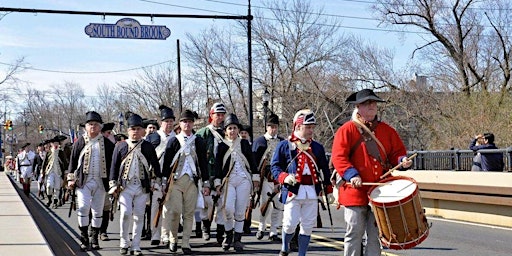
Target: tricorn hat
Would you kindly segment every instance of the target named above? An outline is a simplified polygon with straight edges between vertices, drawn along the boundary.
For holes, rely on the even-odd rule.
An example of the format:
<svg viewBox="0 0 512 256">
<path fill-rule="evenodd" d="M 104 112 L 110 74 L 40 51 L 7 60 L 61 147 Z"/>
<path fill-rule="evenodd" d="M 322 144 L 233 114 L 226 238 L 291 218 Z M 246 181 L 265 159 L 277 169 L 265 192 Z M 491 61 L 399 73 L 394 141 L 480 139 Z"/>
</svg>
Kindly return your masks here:
<svg viewBox="0 0 512 256">
<path fill-rule="evenodd" d="M 101 132 L 105 132 L 110 130 L 114 130 L 113 129 L 115 125 L 115 123 L 111 122 L 107 123 L 104 123 L 102 128 L 101 131 Z"/>
<path fill-rule="evenodd" d="M 241 127 L 240 131 L 245 131 L 249 133 L 250 134 L 252 134 L 252 127 L 248 125 L 242 125 L 242 129 Z"/>
<path fill-rule="evenodd" d="M 181 113 L 179 121 L 188 120 L 190 120 L 195 121 L 197 114 L 192 111 L 187 109 L 188 110 L 185 110 Z"/>
<path fill-rule="evenodd" d="M 142 117 L 137 114 L 131 112 L 127 112 L 126 111 L 125 116 L 127 120 L 127 123 L 128 127 L 135 127 L 137 126 L 144 127 L 144 126 L 143 122 Z"/>
<path fill-rule="evenodd" d="M 53 142 L 59 142 L 59 143 L 67 139 L 67 137 L 63 135 L 58 135 L 56 136 L 52 139 L 50 140 Z"/>
<path fill-rule="evenodd" d="M 128 139 L 128 136 L 124 134 L 118 134 L 114 135 L 115 140 L 118 141 L 124 140 Z"/>
<path fill-rule="evenodd" d="M 370 89 L 363 89 L 363 90 L 356 92 L 352 94 L 346 99 L 346 103 L 357 104 L 362 103 L 368 100 L 373 100 L 377 102 L 385 102 L 385 100 L 384 100 L 379 97 Z"/>
<path fill-rule="evenodd" d="M 20 147 L 22 149 L 23 149 L 28 146 L 31 145 L 31 144 L 27 142 L 27 143 L 22 144 Z"/>
<path fill-rule="evenodd" d="M 276 114 L 272 113 L 272 115 L 271 113 L 267 120 L 267 125 L 279 125 L 279 118 Z"/>
<path fill-rule="evenodd" d="M 227 129 L 228 126 L 233 124 L 237 125 L 240 130 L 242 129 L 242 126 L 239 121 L 236 115 L 232 113 L 231 113 L 227 115 L 224 121 L 224 129 Z"/>
<path fill-rule="evenodd" d="M 85 123 L 87 123 L 93 121 L 100 122 L 98 123 L 103 123 L 101 116 L 97 112 L 93 111 L 88 111 L 86 114 L 86 119 Z"/>
<path fill-rule="evenodd" d="M 152 120 L 144 119 L 143 120 L 143 124 L 144 126 L 142 127 L 146 128 L 150 125 L 152 125 L 156 126 L 157 131 L 160 127 L 157 120 L 151 119 Z"/>
<path fill-rule="evenodd" d="M 162 121 L 166 119 L 175 119 L 174 113 L 172 109 L 164 105 L 160 105 L 159 108 L 159 109 L 161 113 L 161 119 Z"/>
</svg>

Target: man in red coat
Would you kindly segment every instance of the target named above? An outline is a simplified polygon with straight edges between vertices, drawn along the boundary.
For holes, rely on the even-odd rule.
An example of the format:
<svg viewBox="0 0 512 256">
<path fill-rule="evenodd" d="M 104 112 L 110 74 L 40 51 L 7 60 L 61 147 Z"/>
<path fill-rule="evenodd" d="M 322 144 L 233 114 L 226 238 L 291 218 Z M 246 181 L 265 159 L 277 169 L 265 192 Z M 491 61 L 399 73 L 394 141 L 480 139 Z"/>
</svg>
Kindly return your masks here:
<svg viewBox="0 0 512 256">
<path fill-rule="evenodd" d="M 338 175 L 337 184 L 339 188 L 339 203 L 345 206 L 345 219 L 347 227 L 344 242 L 344 255 L 361 256 L 361 245 L 363 237 L 366 231 L 367 239 L 365 255 L 381 255 L 381 248 L 378 237 L 378 230 L 374 216 L 369 205 L 368 192 L 370 186 L 364 186 L 362 182 L 378 182 L 381 176 L 398 163 L 402 163 L 402 169 L 409 168 L 412 164 L 412 160 L 407 160 L 405 147 L 396 130 L 377 118 L 377 102 L 386 102 L 380 98 L 371 89 L 364 89 L 349 96 L 345 102 L 356 105 L 351 120 L 340 127 L 336 133 L 333 143 L 332 152 L 332 161 Z"/>
</svg>

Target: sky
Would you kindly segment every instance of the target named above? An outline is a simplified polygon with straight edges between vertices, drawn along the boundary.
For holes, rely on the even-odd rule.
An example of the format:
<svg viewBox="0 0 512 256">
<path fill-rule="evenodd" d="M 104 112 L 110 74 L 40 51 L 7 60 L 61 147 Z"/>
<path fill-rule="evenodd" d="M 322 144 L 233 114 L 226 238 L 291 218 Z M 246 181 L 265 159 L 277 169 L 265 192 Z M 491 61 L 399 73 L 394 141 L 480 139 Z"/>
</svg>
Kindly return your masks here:
<svg viewBox="0 0 512 256">
<path fill-rule="evenodd" d="M 42 89 L 49 89 L 53 86 L 70 82 L 80 84 L 88 96 L 94 96 L 98 87 L 104 85 L 110 85 L 135 79 L 143 67 L 163 65 L 169 61 L 176 62 L 176 39 L 182 44 L 186 41 L 186 33 L 197 34 L 212 26 L 230 26 L 234 21 L 202 19 L 157 18 L 133 17 L 143 25 L 166 25 L 171 31 L 170 37 L 164 40 L 109 39 L 91 38 L 84 33 L 84 28 L 91 23 L 101 23 L 112 24 L 125 17 L 75 15 L 35 13 L 17 13 L 13 12 L 6 15 L 0 22 L 0 72 L 4 73 L 8 64 L 23 56 L 28 69 L 17 76 L 27 82 L 31 88 Z M 228 15 L 247 15 L 247 0 L 86 0 L 0 0 L 0 7 L 83 11 L 106 12 Z M 342 21 L 340 32 L 359 36 L 381 47 L 389 48 L 395 51 L 396 57 L 395 67 L 406 65 L 409 55 L 420 40 L 419 35 L 412 33 L 403 35 L 378 26 L 378 21 L 372 17 L 369 8 L 373 0 L 312 0 L 311 4 L 315 7 L 324 8 L 325 15 L 332 15 Z M 259 10 L 266 16 L 270 17 L 261 0 L 251 0 L 253 14 Z"/>
</svg>

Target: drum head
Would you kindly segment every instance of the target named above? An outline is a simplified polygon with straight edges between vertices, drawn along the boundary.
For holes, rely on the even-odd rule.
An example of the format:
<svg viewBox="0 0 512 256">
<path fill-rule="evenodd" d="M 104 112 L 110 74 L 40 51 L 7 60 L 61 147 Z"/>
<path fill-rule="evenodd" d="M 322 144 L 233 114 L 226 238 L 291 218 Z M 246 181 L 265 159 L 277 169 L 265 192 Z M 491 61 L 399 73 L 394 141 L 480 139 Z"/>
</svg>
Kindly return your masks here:
<svg viewBox="0 0 512 256">
<path fill-rule="evenodd" d="M 380 185 L 374 188 L 370 193 L 370 198 L 372 202 L 379 203 L 386 203 L 397 202 L 402 200 L 408 197 L 414 193 L 417 189 L 417 184 L 411 180 L 407 179 L 397 179 L 389 181 L 384 185 Z"/>
</svg>

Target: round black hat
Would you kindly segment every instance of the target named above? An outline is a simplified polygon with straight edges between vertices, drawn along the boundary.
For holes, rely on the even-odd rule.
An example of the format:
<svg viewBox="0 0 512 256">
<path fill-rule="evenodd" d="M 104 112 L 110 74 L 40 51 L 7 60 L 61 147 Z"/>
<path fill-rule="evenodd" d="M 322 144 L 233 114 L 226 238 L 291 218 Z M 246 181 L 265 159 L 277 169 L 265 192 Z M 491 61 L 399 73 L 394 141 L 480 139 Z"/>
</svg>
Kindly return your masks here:
<svg viewBox="0 0 512 256">
<path fill-rule="evenodd" d="M 174 113 L 172 109 L 164 105 L 160 105 L 159 108 L 159 109 L 161 113 L 161 119 L 162 121 L 166 119 L 175 119 Z"/>
<path fill-rule="evenodd" d="M 352 94 L 346 99 L 346 103 L 357 104 L 362 103 L 368 100 L 373 100 L 379 102 L 385 102 L 385 100 L 384 100 L 379 97 L 370 89 L 363 89 L 363 90 L 356 92 Z"/>
<path fill-rule="evenodd" d="M 143 121 L 142 117 L 137 114 L 131 112 L 127 112 L 125 115 L 125 116 L 127 120 L 127 126 L 130 127 L 135 127 L 137 126 L 144 127 Z"/>
<path fill-rule="evenodd" d="M 195 120 L 197 117 L 197 113 L 196 113 L 192 111 L 187 109 L 188 110 L 185 110 L 181 113 L 179 121 L 188 120 L 190 120 L 195 121 Z"/>
<path fill-rule="evenodd" d="M 239 121 L 236 115 L 232 113 L 230 113 L 225 117 L 224 124 L 224 129 L 226 129 L 229 125 L 233 124 L 237 125 L 240 130 L 242 129 L 242 126 Z"/>
<path fill-rule="evenodd" d="M 279 118 L 276 114 L 272 113 L 272 115 L 271 113 L 267 120 L 267 125 L 279 125 Z"/>
<path fill-rule="evenodd" d="M 101 116 L 97 112 L 93 111 L 88 111 L 86 114 L 86 119 L 85 123 L 87 123 L 93 121 L 100 122 L 98 123 L 103 123 Z"/>
</svg>

